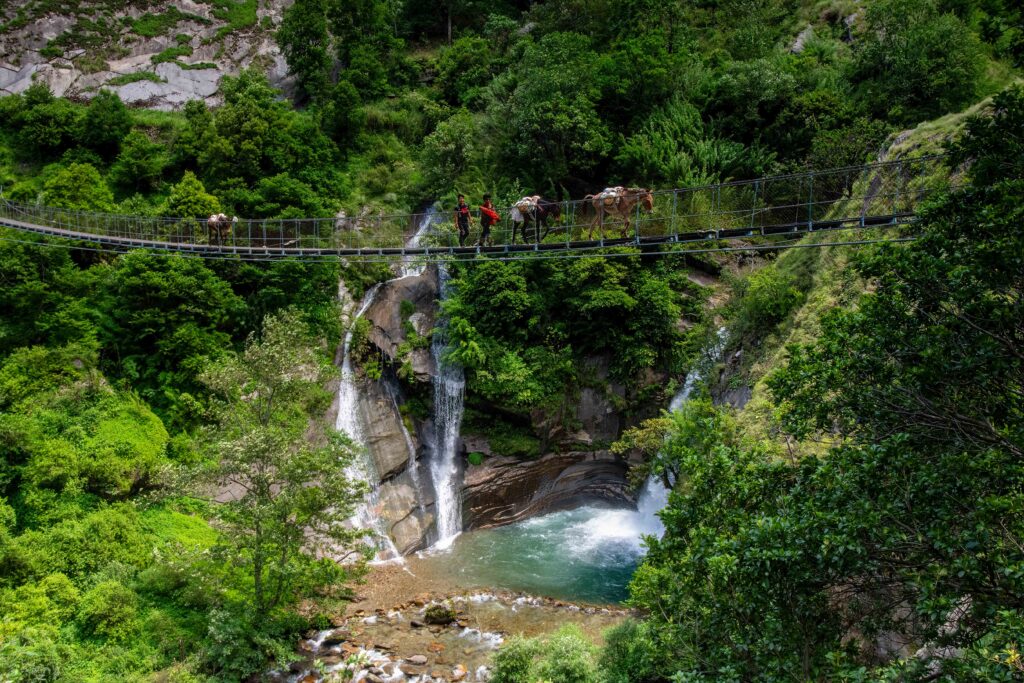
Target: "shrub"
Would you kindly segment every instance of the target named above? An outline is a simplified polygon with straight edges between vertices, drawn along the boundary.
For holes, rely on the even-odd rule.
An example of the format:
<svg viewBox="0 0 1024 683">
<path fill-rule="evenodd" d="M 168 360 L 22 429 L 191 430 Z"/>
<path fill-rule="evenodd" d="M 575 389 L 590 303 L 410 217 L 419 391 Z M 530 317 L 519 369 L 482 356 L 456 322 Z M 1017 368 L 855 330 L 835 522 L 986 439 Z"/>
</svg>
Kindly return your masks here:
<svg viewBox="0 0 1024 683">
<path fill-rule="evenodd" d="M 953 14 L 942 13 L 934 0 L 887 0 L 867 6 L 867 32 L 857 43 L 857 56 L 852 78 L 860 82 L 862 99 L 878 113 L 899 121 L 921 120 L 955 110 L 970 102 L 976 93 L 983 66 L 982 55 L 979 41 L 966 25 Z"/>
<path fill-rule="evenodd" d="M 141 81 L 145 80 L 150 82 L 161 83 L 165 80 L 154 72 L 144 70 L 115 76 L 107 81 L 105 85 L 114 86 L 119 86 Z"/>
<path fill-rule="evenodd" d="M 0 681 L 17 681 L 21 683 L 50 683 L 58 680 L 61 676 L 63 662 L 67 660 L 69 653 L 55 642 L 47 632 L 41 629 L 26 629 L 12 637 L 0 641 Z"/>
<path fill-rule="evenodd" d="M 538 639 L 529 639 L 519 636 L 511 638 L 494 656 L 494 668 L 492 672 L 491 683 L 533 683 L 532 673 L 535 658 L 541 653 L 542 645 Z"/>
<path fill-rule="evenodd" d="M 79 622 L 86 633 L 100 637 L 120 640 L 128 637 L 136 631 L 138 624 L 138 599 L 134 591 L 115 580 L 106 580 L 96 585 L 83 596 L 79 613 Z"/>
<path fill-rule="evenodd" d="M 92 100 L 81 120 L 80 129 L 77 136 L 79 142 L 87 148 L 94 151 L 106 161 L 116 155 L 122 140 L 131 130 L 131 117 L 129 111 L 117 94 L 102 89 Z"/>
<path fill-rule="evenodd" d="M 74 210 L 108 212 L 113 209 L 114 202 L 112 193 L 96 168 L 89 164 L 81 163 L 73 163 L 60 169 L 44 185 L 44 202 L 49 205 Z"/>
<path fill-rule="evenodd" d="M 467 457 L 469 463 L 474 466 L 480 466 L 484 461 L 485 457 L 483 453 L 479 452 L 470 452 Z"/>
<path fill-rule="evenodd" d="M 192 171 L 186 171 L 179 183 L 173 186 L 163 210 L 165 215 L 187 218 L 198 217 L 204 217 L 220 211 L 220 203 L 214 196 L 208 193 L 202 183 Z"/>
<path fill-rule="evenodd" d="M 770 266 L 756 272 L 744 281 L 738 284 L 736 293 L 737 301 L 734 318 L 734 332 L 740 336 L 755 333 L 764 333 L 784 319 L 803 299 L 803 295 L 794 285 L 793 278 Z"/>
<path fill-rule="evenodd" d="M 600 664 L 606 683 L 631 683 L 638 680 L 658 680 L 657 658 L 658 646 L 645 624 L 632 620 L 628 620 L 608 630 L 605 634 L 605 644 L 600 657 Z"/>
<path fill-rule="evenodd" d="M 512 638 L 495 656 L 492 683 L 536 683 L 541 680 L 562 683 L 597 683 L 599 676 L 596 664 L 596 649 L 576 625 L 565 625 L 551 636 L 527 639 L 520 637 Z"/>
<path fill-rule="evenodd" d="M 157 64 L 174 61 L 179 57 L 192 55 L 193 51 L 190 45 L 185 44 L 167 48 L 158 54 L 154 55 L 151 59 L 152 64 Z"/>
</svg>

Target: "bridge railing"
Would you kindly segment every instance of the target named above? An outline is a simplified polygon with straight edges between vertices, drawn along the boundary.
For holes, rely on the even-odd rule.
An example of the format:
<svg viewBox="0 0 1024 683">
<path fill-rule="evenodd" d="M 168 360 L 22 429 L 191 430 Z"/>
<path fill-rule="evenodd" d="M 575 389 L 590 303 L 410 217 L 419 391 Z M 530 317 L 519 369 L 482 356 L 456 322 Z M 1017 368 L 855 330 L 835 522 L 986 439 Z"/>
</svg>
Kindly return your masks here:
<svg viewBox="0 0 1024 683">
<path fill-rule="evenodd" d="M 847 168 L 801 173 L 697 187 L 652 192 L 652 210 L 648 212 L 639 203 L 629 212 L 628 223 L 611 211 L 598 218 L 591 200 L 560 201 L 560 217 L 548 221 L 548 231 L 538 236 L 531 224 L 526 238 L 538 248 L 584 248 L 608 244 L 700 240 L 748 235 L 753 236 L 796 233 L 814 229 L 895 222 L 915 212 L 921 201 L 943 187 L 947 174 L 939 172 L 943 157 L 929 156 Z M 361 215 L 357 217 L 239 219 L 222 238 L 208 228 L 206 217 L 180 217 L 117 215 L 13 203 L 0 200 L 0 216 L 30 225 L 70 232 L 72 238 L 131 246 L 271 255 L 338 250 L 371 250 L 380 253 L 401 253 L 419 217 L 408 215 Z M 419 246 L 434 250 L 447 250 L 460 246 L 457 230 L 449 214 L 434 224 Z M 503 220 L 491 229 L 491 242 L 500 245 L 514 242 L 509 207 L 498 208 Z M 476 244 L 479 233 L 479 215 L 475 216 L 472 234 L 466 245 Z M 525 241 L 520 230 L 515 242 Z"/>
</svg>

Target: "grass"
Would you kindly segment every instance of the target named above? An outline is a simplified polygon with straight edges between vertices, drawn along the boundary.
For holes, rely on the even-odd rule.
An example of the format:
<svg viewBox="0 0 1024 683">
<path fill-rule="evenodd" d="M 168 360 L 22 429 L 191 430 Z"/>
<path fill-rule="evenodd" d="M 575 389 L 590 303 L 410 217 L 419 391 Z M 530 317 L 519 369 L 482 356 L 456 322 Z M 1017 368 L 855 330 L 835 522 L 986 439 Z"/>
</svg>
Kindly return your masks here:
<svg viewBox="0 0 1024 683">
<path fill-rule="evenodd" d="M 220 28 L 215 36 L 217 40 L 235 31 L 250 27 L 257 24 L 257 14 L 258 0 L 242 0 L 238 3 L 234 0 L 210 0 L 210 4 L 214 5 L 213 15 L 218 19 L 228 24 Z"/>
<path fill-rule="evenodd" d="M 178 57 L 191 56 L 193 51 L 190 45 L 181 45 L 174 47 L 170 47 L 155 55 L 151 58 L 152 64 L 158 64 L 167 62 L 176 61 Z"/>
<path fill-rule="evenodd" d="M 122 74 L 107 81 L 105 85 L 114 86 L 119 86 L 142 81 L 148 81 L 157 83 L 161 83 L 165 82 L 163 78 L 151 71 L 139 71 L 126 74 Z"/>
<path fill-rule="evenodd" d="M 174 63 L 185 70 L 195 70 L 216 69 L 218 68 L 217 64 L 210 62 L 188 63 L 181 62 L 180 60 L 174 60 Z"/>
<path fill-rule="evenodd" d="M 199 549 L 206 549 L 212 547 L 217 541 L 217 533 L 205 520 L 198 516 L 186 514 L 163 507 L 156 507 L 143 511 L 142 516 L 142 526 L 164 543 L 173 544 Z"/>
<path fill-rule="evenodd" d="M 139 36 L 148 37 L 155 37 L 167 34 L 179 23 L 186 20 L 190 20 L 205 24 L 209 24 L 208 20 L 197 15 L 183 12 L 171 4 L 165 11 L 158 14 L 147 13 L 132 22 L 131 31 Z"/>
</svg>

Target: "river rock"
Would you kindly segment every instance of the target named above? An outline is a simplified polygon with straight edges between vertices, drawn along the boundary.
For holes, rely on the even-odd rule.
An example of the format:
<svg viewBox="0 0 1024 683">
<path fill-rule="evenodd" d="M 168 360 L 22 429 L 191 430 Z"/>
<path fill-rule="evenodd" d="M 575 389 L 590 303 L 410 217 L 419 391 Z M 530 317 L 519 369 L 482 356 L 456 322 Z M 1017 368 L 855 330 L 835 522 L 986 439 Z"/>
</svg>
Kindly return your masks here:
<svg viewBox="0 0 1024 683">
<path fill-rule="evenodd" d="M 349 636 L 349 632 L 344 629 L 338 629 L 333 631 L 325 636 L 321 643 L 321 648 L 325 648 L 341 644 L 345 642 Z"/>
<path fill-rule="evenodd" d="M 463 493 L 465 529 L 487 528 L 516 522 L 538 514 L 575 507 L 581 503 L 599 500 L 618 505 L 635 502 L 626 482 L 627 463 L 608 450 L 588 452 L 549 453 L 534 461 L 524 461 L 509 457 L 490 457 L 481 466 L 468 469 L 465 476 Z"/>
<path fill-rule="evenodd" d="M 428 661 L 427 657 L 423 655 L 413 655 L 404 659 L 409 663 L 418 666 L 425 666 Z"/>
</svg>

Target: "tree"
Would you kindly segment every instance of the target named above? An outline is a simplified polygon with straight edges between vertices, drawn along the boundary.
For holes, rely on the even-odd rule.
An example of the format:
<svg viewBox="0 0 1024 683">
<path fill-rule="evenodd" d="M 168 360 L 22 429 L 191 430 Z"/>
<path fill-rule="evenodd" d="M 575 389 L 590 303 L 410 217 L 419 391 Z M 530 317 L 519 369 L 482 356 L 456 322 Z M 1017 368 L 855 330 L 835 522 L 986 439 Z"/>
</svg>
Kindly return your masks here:
<svg viewBox="0 0 1024 683">
<path fill-rule="evenodd" d="M 245 310 L 244 303 L 233 293 L 229 284 L 215 275 L 201 259 L 154 256 L 142 251 L 134 251 L 118 259 L 102 282 L 97 299 L 102 312 L 101 341 L 108 353 L 106 366 L 112 374 L 129 380 L 134 388 L 171 423 L 189 423 L 196 418 L 191 405 L 205 396 L 205 388 L 196 379 L 208 361 L 229 351 Z"/>
<path fill-rule="evenodd" d="M 611 131 L 601 117 L 598 105 L 604 83 L 604 74 L 593 66 L 601 62 L 588 37 L 574 33 L 556 33 L 545 36 L 538 42 L 528 46 L 518 67 L 514 88 L 506 95 L 497 96 L 487 112 L 494 128 L 491 136 L 497 140 L 511 174 L 524 176 L 535 189 L 549 187 L 567 176 L 588 173 L 600 164 L 611 147 Z"/>
<path fill-rule="evenodd" d="M 387 86 L 387 79 L 397 60 L 398 52 L 404 43 L 394 35 L 397 4 L 380 0 L 352 0 L 348 2 L 331 3 L 328 10 L 330 29 L 342 69 L 342 77 L 352 82 L 367 98 L 382 95 Z"/>
<path fill-rule="evenodd" d="M 151 189 L 155 187 L 168 163 L 167 155 L 164 146 L 152 141 L 145 133 L 135 130 L 129 133 L 123 142 L 121 152 L 110 169 L 110 176 L 114 183 L 127 189 Z"/>
<path fill-rule="evenodd" d="M 329 52 L 330 40 L 326 18 L 327 6 L 325 0 L 298 0 L 285 11 L 283 20 L 276 34 L 276 39 L 287 61 L 290 73 L 294 75 L 301 96 L 310 99 L 319 99 L 324 93 L 328 85 L 331 63 L 331 57 Z"/>
<path fill-rule="evenodd" d="M 200 492 L 227 485 L 235 492 L 231 500 L 218 504 L 213 510 L 223 529 L 228 557 L 245 567 L 252 578 L 252 605 L 257 619 L 315 589 L 326 587 L 352 574 L 327 556 L 338 555 L 359 557 L 364 548 L 358 542 L 367 532 L 346 526 L 366 491 L 365 484 L 351 479 L 347 470 L 357 453 L 344 435 L 330 429 L 315 443 L 308 438 L 309 415 L 323 408 L 322 384 L 333 369 L 327 357 L 307 335 L 301 318 L 293 309 L 265 319 L 261 336 L 250 338 L 243 353 L 211 365 L 201 378 L 220 398 L 216 431 L 210 442 L 215 462 L 199 474 Z"/>
<path fill-rule="evenodd" d="M 94 96 L 80 121 L 80 126 L 77 138 L 80 144 L 96 152 L 105 160 L 109 160 L 117 154 L 122 141 L 131 129 L 131 116 L 127 108 L 116 93 L 102 90 Z"/>
<path fill-rule="evenodd" d="M 478 127 L 472 115 L 462 108 L 442 123 L 424 140 L 421 155 L 422 164 L 425 172 L 424 185 L 433 196 L 441 196 L 450 192 L 454 184 L 465 192 L 463 178 L 467 184 L 472 176 L 477 175 Z"/>
<path fill-rule="evenodd" d="M 631 602 L 649 613 L 648 624 L 616 635 L 616 651 L 642 654 L 644 680 L 670 678 L 873 680 L 1010 680 L 1021 634 L 1024 515 L 1019 504 L 1024 477 L 1024 327 L 1019 313 L 1024 289 L 1023 183 L 1017 146 L 1024 94 L 1019 88 L 996 97 L 992 119 L 973 119 L 956 145 L 951 166 L 972 158 L 971 184 L 933 204 L 920 214 L 917 240 L 909 246 L 886 246 L 864 254 L 855 267 L 874 285 L 852 309 L 827 312 L 819 339 L 789 348 L 789 361 L 768 380 L 784 428 L 794 437 L 824 434 L 836 445 L 825 454 L 790 464 L 771 453 L 775 446 L 745 439 L 732 418 L 705 401 L 691 401 L 684 413 L 661 419 L 672 423 L 651 465 L 655 472 L 669 472 L 678 485 L 661 517 L 667 530 L 660 540 L 649 539 L 649 554 L 631 582 Z M 895 634 L 924 647 L 918 656 L 877 665 L 877 641 Z M 636 430 L 626 445 L 654 450 L 648 434 Z M 946 658 L 944 646 L 957 647 L 961 657 Z"/>
<path fill-rule="evenodd" d="M 869 6 L 866 11 L 867 29 L 855 44 L 856 58 L 851 77 L 859 85 L 861 98 L 878 116 L 886 116 L 899 123 L 922 120 L 956 110 L 970 102 L 976 93 L 983 66 L 979 40 L 957 16 L 940 12 L 934 0 L 885 0 Z"/>
<path fill-rule="evenodd" d="M 43 201 L 48 205 L 75 210 L 101 212 L 109 212 L 113 210 L 113 195 L 96 168 L 89 164 L 73 163 L 60 169 L 44 184 Z"/>
<path fill-rule="evenodd" d="M 220 204 L 216 197 L 207 193 L 202 183 L 192 171 L 186 171 L 180 182 L 172 187 L 163 210 L 164 215 L 185 218 L 203 218 L 220 211 Z"/>
<path fill-rule="evenodd" d="M 55 98 L 46 83 L 35 83 L 23 95 L 24 106 L 15 118 L 15 124 L 18 129 L 18 134 L 16 139 L 17 147 L 22 157 L 35 160 L 46 160 L 57 156 L 71 146 L 79 129 L 78 122 L 81 114 L 79 109 L 66 100 Z"/>
<path fill-rule="evenodd" d="M 480 37 L 467 36 L 457 40 L 449 46 L 442 49 L 437 61 L 438 80 L 442 85 L 445 96 L 451 104 L 472 107 L 480 102 L 483 89 L 487 86 L 491 78 L 492 48 L 488 41 Z"/>
<path fill-rule="evenodd" d="M 338 144 L 343 153 L 347 154 L 365 125 L 366 116 L 359 93 L 355 86 L 347 80 L 341 79 L 332 89 L 322 115 L 322 126 L 325 133 Z"/>
</svg>

